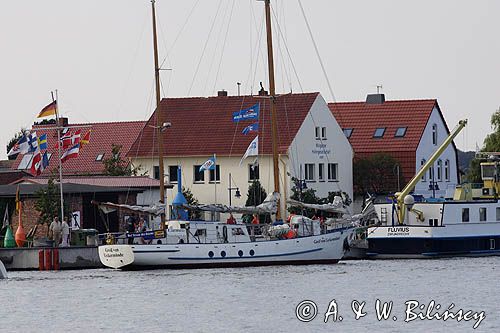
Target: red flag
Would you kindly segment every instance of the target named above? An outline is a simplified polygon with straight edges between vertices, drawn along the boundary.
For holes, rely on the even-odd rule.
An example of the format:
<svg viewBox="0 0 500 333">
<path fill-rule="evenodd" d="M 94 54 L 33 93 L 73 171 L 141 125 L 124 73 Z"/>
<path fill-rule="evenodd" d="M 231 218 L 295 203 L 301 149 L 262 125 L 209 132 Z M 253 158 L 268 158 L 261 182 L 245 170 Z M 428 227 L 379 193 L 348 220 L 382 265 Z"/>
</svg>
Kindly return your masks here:
<svg viewBox="0 0 500 333">
<path fill-rule="evenodd" d="M 37 150 L 34 154 L 32 160 L 30 171 L 33 176 L 37 176 L 41 174 L 41 162 L 42 158 L 41 155 L 40 150 Z"/>
<path fill-rule="evenodd" d="M 72 147 L 64 153 L 61 157 L 61 161 L 64 162 L 69 159 L 78 157 L 79 153 L 80 144 L 78 144 Z"/>
</svg>

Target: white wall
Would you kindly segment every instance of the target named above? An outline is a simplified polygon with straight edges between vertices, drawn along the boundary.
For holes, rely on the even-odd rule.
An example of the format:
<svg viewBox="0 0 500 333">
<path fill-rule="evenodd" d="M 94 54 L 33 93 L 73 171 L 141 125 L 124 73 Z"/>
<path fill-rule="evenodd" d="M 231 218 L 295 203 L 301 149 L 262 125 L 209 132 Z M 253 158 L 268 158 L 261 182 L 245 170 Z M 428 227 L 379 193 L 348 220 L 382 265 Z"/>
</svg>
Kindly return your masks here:
<svg viewBox="0 0 500 333">
<path fill-rule="evenodd" d="M 445 140 L 448 135 L 446 131 L 446 128 L 437 108 L 434 108 L 429 119 L 416 152 L 416 171 L 420 169 L 422 159 L 428 160 L 429 158 Z M 434 164 L 434 181 L 436 181 L 440 189 L 434 194 L 437 198 L 446 196 L 446 190 L 453 195 L 452 190 L 458 183 L 456 157 L 457 153 L 452 144 L 450 144 L 438 159 L 442 161 L 442 174 L 441 181 L 438 180 L 437 161 Z M 431 197 L 433 192 L 429 190 L 429 184 L 430 180 L 428 171 L 426 174 L 425 181 L 421 180 L 416 186 L 415 193 L 422 194 L 426 197 Z M 437 141 L 437 145 L 433 145 L 432 130 L 433 124 L 437 125 L 438 134 Z M 445 161 L 449 159 L 450 167 L 450 178 L 448 182 L 445 178 Z M 451 129 L 455 128 L 453 123 L 450 128 Z"/>
<path fill-rule="evenodd" d="M 304 179 L 305 173 L 305 169 L 304 164 L 309 163 L 315 165 L 315 180 L 311 182 L 307 182 L 307 186 L 316 190 L 316 194 L 320 197 L 326 197 L 329 192 L 333 192 L 342 191 L 347 193 L 352 200 L 353 188 L 352 168 L 353 152 L 351 145 L 336 121 L 327 104 L 321 95 L 318 96 L 311 109 L 310 113 L 306 118 L 299 130 L 289 149 L 290 162 L 290 173 L 294 176 L 298 178 Z M 337 181 L 328 181 L 328 163 L 334 163 L 338 165 L 338 172 Z M 316 140 L 315 127 L 326 127 L 326 139 Z M 318 176 L 320 163 L 324 164 L 324 181 L 319 181 Z"/>
</svg>

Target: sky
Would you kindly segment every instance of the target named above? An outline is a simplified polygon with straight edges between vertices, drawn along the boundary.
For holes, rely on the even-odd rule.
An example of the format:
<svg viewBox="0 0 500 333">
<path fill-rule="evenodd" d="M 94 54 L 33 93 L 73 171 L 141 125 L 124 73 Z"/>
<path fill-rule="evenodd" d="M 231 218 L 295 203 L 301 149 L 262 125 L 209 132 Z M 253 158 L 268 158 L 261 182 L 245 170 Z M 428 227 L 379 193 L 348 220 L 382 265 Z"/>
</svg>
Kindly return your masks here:
<svg viewBox="0 0 500 333">
<path fill-rule="evenodd" d="M 469 126 L 454 140 L 460 149 L 473 150 L 491 130 L 490 117 L 500 106 L 500 19 L 500 0 L 431 0 L 411 1 L 389 0 L 302 0 L 302 4 L 329 81 L 332 87 L 330 91 L 300 9 L 299 1 L 272 0 L 277 89 L 278 93 L 319 91 L 327 101 L 362 101 L 380 85 L 387 100 L 436 98 L 451 130 L 461 118 L 469 118 Z M 3 120 L 0 124 L 0 143 L 4 146 L 20 128 L 30 127 L 40 109 L 51 101 L 50 92 L 57 88 L 61 115 L 69 117 L 70 123 L 136 120 L 147 120 L 154 108 L 154 79 L 151 28 L 151 5 L 149 0 L 93 0 L 79 1 L 57 0 L 24 0 L 20 1 L 2 1 L 0 6 L 0 90 Z M 210 96 L 224 88 L 231 96 L 238 93 L 237 81 L 241 83 L 241 94 L 257 93 L 261 80 L 268 89 L 263 26 L 263 2 L 254 0 L 157 0 L 157 12 L 163 97 Z M 0 160 L 7 157 L 3 147 L 0 151 Z"/>
</svg>

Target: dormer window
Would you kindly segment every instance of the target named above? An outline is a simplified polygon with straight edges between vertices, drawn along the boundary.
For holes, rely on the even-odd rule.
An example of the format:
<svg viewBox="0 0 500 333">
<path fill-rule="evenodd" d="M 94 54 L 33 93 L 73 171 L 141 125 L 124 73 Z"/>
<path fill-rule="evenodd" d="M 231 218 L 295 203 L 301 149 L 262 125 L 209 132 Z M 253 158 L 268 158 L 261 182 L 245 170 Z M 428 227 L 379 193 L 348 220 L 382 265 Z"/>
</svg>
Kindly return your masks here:
<svg viewBox="0 0 500 333">
<path fill-rule="evenodd" d="M 349 139 L 351 136 L 353 132 L 353 128 L 346 128 L 344 130 L 343 128 L 344 135 L 347 136 L 345 137 Z"/>
<path fill-rule="evenodd" d="M 433 145 L 437 145 L 438 136 L 437 129 L 437 124 L 433 124 L 432 127 L 432 139 Z"/>
<path fill-rule="evenodd" d="M 406 133 L 407 127 L 399 127 L 396 131 L 394 136 L 397 137 L 404 137 Z"/>
<path fill-rule="evenodd" d="M 374 133 L 373 136 L 375 138 L 382 138 L 384 135 L 386 129 L 385 127 L 383 128 L 377 128 Z"/>
</svg>

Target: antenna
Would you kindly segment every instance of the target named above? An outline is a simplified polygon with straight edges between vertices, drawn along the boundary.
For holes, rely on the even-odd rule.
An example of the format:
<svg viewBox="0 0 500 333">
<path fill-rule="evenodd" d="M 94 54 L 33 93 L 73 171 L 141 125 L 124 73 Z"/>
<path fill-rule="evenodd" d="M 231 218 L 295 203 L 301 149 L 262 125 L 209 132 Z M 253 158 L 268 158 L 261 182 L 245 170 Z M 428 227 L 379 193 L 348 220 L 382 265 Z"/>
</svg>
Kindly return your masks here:
<svg viewBox="0 0 500 333">
<path fill-rule="evenodd" d="M 379 85 L 376 85 L 377 90 L 377 94 L 380 94 L 380 90 L 384 87 L 383 86 L 382 84 L 377 84 Z"/>
<path fill-rule="evenodd" d="M 240 96 L 240 90 L 241 82 L 237 82 L 236 85 L 237 83 L 238 96 Z"/>
</svg>

